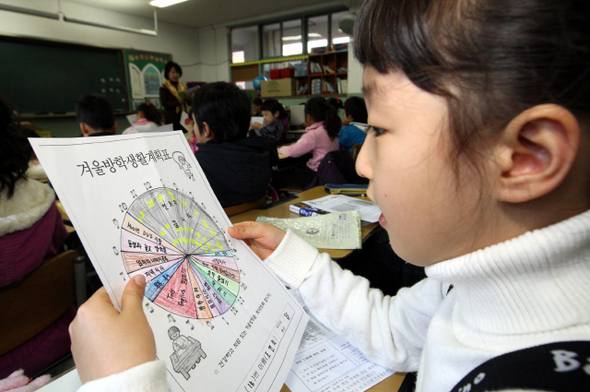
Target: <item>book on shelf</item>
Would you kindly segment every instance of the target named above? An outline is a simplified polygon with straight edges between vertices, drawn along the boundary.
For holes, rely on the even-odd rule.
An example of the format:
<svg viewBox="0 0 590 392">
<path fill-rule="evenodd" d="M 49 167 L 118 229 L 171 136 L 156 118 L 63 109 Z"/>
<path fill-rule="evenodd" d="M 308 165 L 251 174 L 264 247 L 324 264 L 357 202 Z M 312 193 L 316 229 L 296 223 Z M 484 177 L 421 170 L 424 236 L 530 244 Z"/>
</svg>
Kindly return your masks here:
<svg viewBox="0 0 590 392">
<path fill-rule="evenodd" d="M 344 73 L 348 72 L 348 71 L 346 67 L 339 67 L 338 69 L 337 67 L 337 72 L 340 73 Z"/>
<path fill-rule="evenodd" d="M 335 91 L 334 86 L 332 83 L 325 81 L 324 82 L 324 86 L 323 91 L 327 93 L 334 93 Z"/>
<path fill-rule="evenodd" d="M 322 66 L 324 67 L 324 73 L 335 73 L 335 72 L 330 66 L 326 65 Z"/>
<path fill-rule="evenodd" d="M 299 84 L 297 88 L 297 94 L 299 95 L 303 95 L 307 93 L 309 88 L 308 84 Z"/>
<path fill-rule="evenodd" d="M 314 62 L 310 61 L 310 66 L 309 64 L 310 69 L 310 73 L 322 73 L 322 68 L 321 64 Z"/>
</svg>

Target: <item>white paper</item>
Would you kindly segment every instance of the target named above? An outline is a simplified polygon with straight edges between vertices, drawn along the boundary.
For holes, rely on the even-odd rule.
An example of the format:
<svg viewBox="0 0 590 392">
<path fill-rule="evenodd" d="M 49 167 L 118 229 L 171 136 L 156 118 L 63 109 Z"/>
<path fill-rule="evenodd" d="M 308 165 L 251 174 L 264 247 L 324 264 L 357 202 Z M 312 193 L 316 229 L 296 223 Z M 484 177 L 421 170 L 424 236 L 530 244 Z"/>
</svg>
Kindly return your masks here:
<svg viewBox="0 0 590 392">
<path fill-rule="evenodd" d="M 324 197 L 312 200 L 306 200 L 305 203 L 323 210 L 331 212 L 339 212 L 351 210 L 360 212 L 362 221 L 373 223 L 377 222 L 381 214 L 381 210 L 375 203 L 350 196 L 342 195 L 329 195 Z"/>
<path fill-rule="evenodd" d="M 310 243 L 314 247 L 326 249 L 360 249 L 362 245 L 360 215 L 359 211 L 344 211 L 346 212 L 305 217 L 284 219 L 268 217 L 258 217 L 255 221 L 268 223 L 285 230 L 290 229 L 303 239 Z"/>
<path fill-rule="evenodd" d="M 169 389 L 176 391 L 214 390 L 219 391 L 279 391 L 286 377 L 307 321 L 307 316 L 278 280 L 243 242 L 232 239 L 225 230 L 231 223 L 216 199 L 182 132 L 168 132 L 81 138 L 29 139 L 115 306 L 119 309 L 122 291 L 130 276 L 141 273 L 147 277 L 144 310 L 155 335 L 158 357 L 167 363 Z"/>
<path fill-rule="evenodd" d="M 137 114 L 135 113 L 133 114 L 127 115 L 126 118 L 130 124 L 131 125 L 137 121 Z"/>
<path fill-rule="evenodd" d="M 257 122 L 264 125 L 264 118 L 261 116 L 252 116 L 251 119 L 251 123 L 253 123 Z"/>
<path fill-rule="evenodd" d="M 309 321 L 289 375 L 285 383 L 292 392 L 361 392 L 366 390 L 394 374 L 395 372 L 371 362 L 356 348 L 341 337 L 330 331 L 314 318 L 311 315 Z M 291 290 L 301 304 L 304 304 L 296 290 Z"/>
</svg>

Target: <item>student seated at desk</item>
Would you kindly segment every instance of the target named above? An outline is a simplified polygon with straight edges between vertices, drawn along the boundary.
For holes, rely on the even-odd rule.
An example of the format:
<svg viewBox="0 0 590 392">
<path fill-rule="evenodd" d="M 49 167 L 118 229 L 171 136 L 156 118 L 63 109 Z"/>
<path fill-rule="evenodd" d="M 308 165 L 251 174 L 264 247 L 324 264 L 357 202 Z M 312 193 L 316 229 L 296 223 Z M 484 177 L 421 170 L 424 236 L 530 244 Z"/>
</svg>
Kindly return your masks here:
<svg viewBox="0 0 590 392">
<path fill-rule="evenodd" d="M 26 174 L 31 154 L 31 147 L 16 121 L 13 109 L 0 99 L 0 289 L 17 283 L 51 257 L 57 255 L 68 234 L 62 220 L 62 216 L 55 203 L 55 194 L 49 186 L 34 180 L 28 180 Z M 28 341 L 0 357 L 0 379 L 5 378 L 13 372 L 22 368 L 28 376 L 33 376 L 69 352 L 70 344 L 68 326 L 76 314 L 73 306 L 50 326 Z M 2 317 L 9 319 L 11 315 L 3 313 Z"/>
<path fill-rule="evenodd" d="M 281 120 L 286 117 L 287 114 L 282 105 L 278 100 L 271 98 L 265 100 L 262 104 L 261 109 L 261 113 L 264 120 L 264 124 L 255 122 L 250 125 L 249 136 L 254 136 L 265 137 L 278 143 L 284 139 L 284 127 Z"/>
<path fill-rule="evenodd" d="M 160 111 L 156 108 L 154 104 L 150 102 L 146 102 L 139 105 L 136 110 L 137 120 L 121 134 L 131 134 L 135 133 L 148 131 L 156 128 L 162 125 L 162 121 Z"/>
<path fill-rule="evenodd" d="M 400 372 L 417 371 L 416 391 L 589 391 L 588 359 L 590 355 L 590 40 L 588 3 L 580 0 L 484 0 L 472 1 L 450 0 L 366 0 L 355 19 L 355 56 L 364 67 L 363 84 L 371 128 L 356 162 L 358 172 L 369 179 L 368 195 L 383 210 L 378 222 L 387 230 L 393 250 L 404 260 L 425 267 L 426 278 L 390 297 L 369 288 L 369 282 L 343 269 L 291 232 L 260 223 L 245 222 L 227 230 L 232 237 L 244 240 L 287 285 L 298 290 L 309 311 L 327 327 L 350 342 L 374 362 Z M 74 356 L 83 380 L 111 376 L 88 384 L 88 391 L 152 377 L 159 368 L 160 390 L 165 391 L 165 363 L 156 361 L 153 336 L 142 310 L 143 285 L 132 282 L 124 295 L 128 305 L 119 316 L 104 291 L 89 301 L 85 318 L 72 322 Z M 107 315 L 115 319 L 107 325 L 94 326 Z M 107 339 L 114 348 L 106 355 L 102 348 Z M 129 332 L 143 337 L 127 343 Z M 137 352 L 132 358 L 119 356 L 126 352 Z"/>
<path fill-rule="evenodd" d="M 352 146 L 356 144 L 363 144 L 366 137 L 366 133 L 352 123 L 357 122 L 365 124 L 367 121 L 367 108 L 364 99 L 360 97 L 349 97 L 344 104 L 344 113 L 346 125 L 341 128 L 338 138 L 339 146 L 346 149 L 351 153 Z"/>
<path fill-rule="evenodd" d="M 326 153 L 339 149 L 337 136 L 342 122 L 335 108 L 327 103 L 323 97 L 313 97 L 308 100 L 305 106 L 305 115 L 307 126 L 305 134 L 295 143 L 291 145 L 279 148 L 279 153 L 292 157 L 299 157 L 311 152 L 312 156 L 303 168 L 296 168 L 285 173 L 282 173 L 280 178 L 273 178 L 273 187 L 278 190 L 283 188 L 292 186 L 302 188 L 309 184 L 316 176 L 319 165 Z"/>
<path fill-rule="evenodd" d="M 267 194 L 271 176 L 271 165 L 276 165 L 278 161 L 275 143 L 265 138 L 247 138 L 251 115 L 250 101 L 246 93 L 234 85 L 224 82 L 205 84 L 194 93 L 191 113 L 194 123 L 194 134 L 197 140 L 195 155 L 222 207 L 227 207 L 258 200 Z"/>
<path fill-rule="evenodd" d="M 114 135 L 117 128 L 112 107 L 106 97 L 99 95 L 85 94 L 79 98 L 76 104 L 76 119 L 79 126 L 84 137 L 93 136 Z"/>
</svg>

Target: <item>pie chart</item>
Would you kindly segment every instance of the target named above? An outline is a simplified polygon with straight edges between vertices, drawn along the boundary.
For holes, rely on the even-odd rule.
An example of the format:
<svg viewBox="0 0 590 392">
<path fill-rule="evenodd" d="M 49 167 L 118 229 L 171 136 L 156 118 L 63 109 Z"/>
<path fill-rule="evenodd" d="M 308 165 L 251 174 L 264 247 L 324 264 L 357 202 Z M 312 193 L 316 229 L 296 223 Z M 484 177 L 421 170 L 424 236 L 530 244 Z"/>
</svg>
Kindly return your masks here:
<svg viewBox="0 0 590 392">
<path fill-rule="evenodd" d="M 125 269 L 128 275 L 143 274 L 146 278 L 146 287 L 145 296 L 156 305 L 173 314 L 189 318 L 209 319 L 222 315 L 230 309 L 238 297 L 240 286 L 240 274 L 231 248 L 217 224 L 193 199 L 182 193 L 170 188 L 160 187 L 148 191 L 138 196 L 127 209 L 121 229 L 121 253 Z"/>
</svg>

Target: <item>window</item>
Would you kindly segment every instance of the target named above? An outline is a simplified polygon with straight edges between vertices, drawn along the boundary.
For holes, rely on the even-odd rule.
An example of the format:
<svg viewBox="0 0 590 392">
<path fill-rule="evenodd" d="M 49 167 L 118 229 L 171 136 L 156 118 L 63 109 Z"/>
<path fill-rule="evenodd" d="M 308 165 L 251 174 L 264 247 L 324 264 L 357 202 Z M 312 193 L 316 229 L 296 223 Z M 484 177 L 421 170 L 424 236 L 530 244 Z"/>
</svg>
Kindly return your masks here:
<svg viewBox="0 0 590 392">
<path fill-rule="evenodd" d="M 301 27 L 301 19 L 292 20 L 283 22 L 282 45 L 282 56 L 289 56 L 301 54 L 303 53 L 303 43 Z"/>
<path fill-rule="evenodd" d="M 258 25 L 231 29 L 231 42 L 232 62 L 234 63 L 254 61 L 259 59 L 258 40 Z"/>
<path fill-rule="evenodd" d="M 326 47 L 328 44 L 329 34 L 328 36 L 329 31 L 328 27 L 329 21 L 329 15 L 321 15 L 319 16 L 308 18 L 307 48 L 307 53 L 311 52 L 313 48 L 322 47 Z"/>
<path fill-rule="evenodd" d="M 338 20 L 348 12 L 342 7 L 333 12 L 318 15 L 306 16 L 285 20 L 242 27 L 235 27 L 231 29 L 231 43 L 232 63 L 250 62 L 270 58 L 303 55 L 310 53 L 313 48 L 324 47 L 331 45 L 349 42 L 349 36 L 342 32 L 338 31 Z"/>
<path fill-rule="evenodd" d="M 340 12 L 331 14 L 332 21 L 331 19 L 331 34 L 332 44 L 341 44 L 350 42 L 350 36 L 347 34 L 339 30 L 339 20 L 345 15 L 350 13 L 347 11 Z"/>
</svg>

